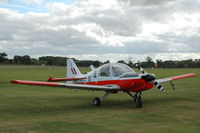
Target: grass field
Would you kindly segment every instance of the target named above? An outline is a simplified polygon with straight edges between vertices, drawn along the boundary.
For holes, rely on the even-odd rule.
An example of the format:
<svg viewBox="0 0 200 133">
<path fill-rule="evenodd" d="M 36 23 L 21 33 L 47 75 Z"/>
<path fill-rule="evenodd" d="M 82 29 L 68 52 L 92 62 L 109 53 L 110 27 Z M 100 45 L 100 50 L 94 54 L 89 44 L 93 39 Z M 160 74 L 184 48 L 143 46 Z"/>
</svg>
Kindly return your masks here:
<svg viewBox="0 0 200 133">
<path fill-rule="evenodd" d="M 0 66 L 0 133 L 65 133 L 69 132 L 76 133 L 85 133 L 102 132 L 108 133 L 112 132 L 119 133 L 176 133 L 200 133 L 200 69 L 167 69 L 145 70 L 154 73 L 160 78 L 192 72 L 197 74 L 196 77 L 175 81 L 176 91 L 172 90 L 169 84 L 163 84 L 167 92 L 162 93 L 157 89 L 152 89 L 143 93 L 143 108 L 135 108 L 133 101 L 127 94 L 121 92 L 117 94 L 111 94 L 104 100 L 101 107 L 93 107 L 92 102 L 93 98 L 97 96 L 102 96 L 105 92 L 81 91 L 77 91 L 64 88 L 42 87 L 19 85 L 9 84 L 10 79 L 33 80 L 45 81 L 49 76 L 60 77 L 65 77 L 65 67 L 53 67 L 31 66 Z M 89 69 L 84 68 L 80 70 L 83 72 L 89 71 Z"/>
</svg>

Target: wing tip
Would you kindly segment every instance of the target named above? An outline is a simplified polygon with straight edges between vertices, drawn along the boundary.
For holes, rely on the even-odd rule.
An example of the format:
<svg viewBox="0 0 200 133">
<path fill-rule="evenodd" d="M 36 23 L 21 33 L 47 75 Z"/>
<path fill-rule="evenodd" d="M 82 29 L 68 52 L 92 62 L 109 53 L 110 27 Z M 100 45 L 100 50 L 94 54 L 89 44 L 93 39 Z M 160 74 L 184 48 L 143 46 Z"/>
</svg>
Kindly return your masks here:
<svg viewBox="0 0 200 133">
<path fill-rule="evenodd" d="M 47 81 L 47 82 L 51 82 L 53 79 L 53 77 L 49 77 Z"/>
<path fill-rule="evenodd" d="M 197 76 L 196 75 L 195 73 L 190 73 L 188 74 L 180 75 L 172 77 L 171 76 L 172 80 L 176 80 L 185 78 Z"/>
<path fill-rule="evenodd" d="M 16 80 L 11 80 L 10 83 L 17 84 L 19 82 Z"/>
<path fill-rule="evenodd" d="M 192 76 L 197 76 L 197 74 L 195 73 L 191 73 Z"/>
</svg>

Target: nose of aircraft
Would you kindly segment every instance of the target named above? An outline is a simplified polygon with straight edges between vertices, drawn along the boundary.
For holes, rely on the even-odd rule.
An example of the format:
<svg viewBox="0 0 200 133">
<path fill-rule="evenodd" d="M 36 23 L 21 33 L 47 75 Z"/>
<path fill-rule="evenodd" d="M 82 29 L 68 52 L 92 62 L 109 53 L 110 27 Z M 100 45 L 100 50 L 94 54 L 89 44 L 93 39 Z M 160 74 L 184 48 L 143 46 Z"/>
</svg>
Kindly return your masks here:
<svg viewBox="0 0 200 133">
<path fill-rule="evenodd" d="M 151 74 L 148 74 L 144 75 L 140 78 L 143 79 L 147 82 L 148 82 L 152 81 L 156 79 L 155 75 Z"/>
</svg>

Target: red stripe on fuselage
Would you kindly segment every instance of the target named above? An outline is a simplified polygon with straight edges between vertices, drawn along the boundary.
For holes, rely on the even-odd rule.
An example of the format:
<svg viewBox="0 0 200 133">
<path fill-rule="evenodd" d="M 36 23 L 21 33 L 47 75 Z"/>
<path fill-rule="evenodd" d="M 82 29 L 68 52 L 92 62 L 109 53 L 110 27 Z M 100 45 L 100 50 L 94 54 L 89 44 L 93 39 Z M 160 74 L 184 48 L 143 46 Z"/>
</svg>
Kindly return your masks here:
<svg viewBox="0 0 200 133">
<path fill-rule="evenodd" d="M 149 89 L 153 87 L 152 83 L 147 83 L 145 80 L 141 79 L 120 79 L 118 80 L 112 80 L 96 81 L 91 82 L 79 83 L 80 84 L 96 85 L 116 85 L 120 86 L 120 88 L 124 91 L 129 90 L 127 91 L 132 91 L 136 92 L 137 91 L 141 91 Z"/>
</svg>

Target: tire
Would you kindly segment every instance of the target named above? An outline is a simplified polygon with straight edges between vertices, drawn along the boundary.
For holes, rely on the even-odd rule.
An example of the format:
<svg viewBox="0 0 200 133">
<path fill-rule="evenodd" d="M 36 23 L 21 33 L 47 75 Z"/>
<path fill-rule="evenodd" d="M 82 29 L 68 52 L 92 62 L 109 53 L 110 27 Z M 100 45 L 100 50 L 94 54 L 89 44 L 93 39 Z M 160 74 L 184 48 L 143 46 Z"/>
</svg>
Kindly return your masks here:
<svg viewBox="0 0 200 133">
<path fill-rule="evenodd" d="M 136 95 L 135 98 L 135 104 L 137 108 L 141 108 L 142 106 L 142 100 L 140 95 Z"/>
<path fill-rule="evenodd" d="M 96 106 L 100 106 L 101 104 L 101 99 L 99 97 L 95 97 L 93 100 L 93 105 Z"/>
</svg>

